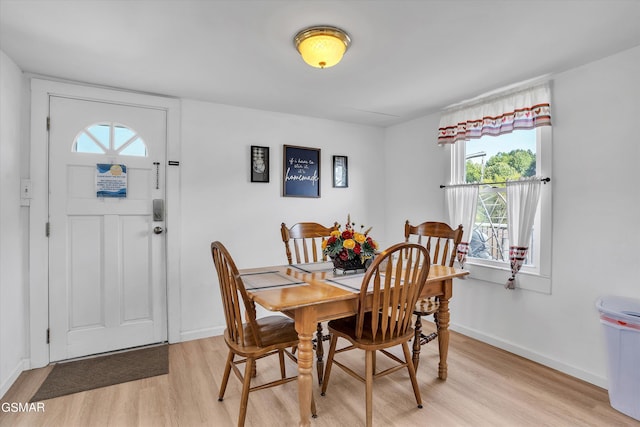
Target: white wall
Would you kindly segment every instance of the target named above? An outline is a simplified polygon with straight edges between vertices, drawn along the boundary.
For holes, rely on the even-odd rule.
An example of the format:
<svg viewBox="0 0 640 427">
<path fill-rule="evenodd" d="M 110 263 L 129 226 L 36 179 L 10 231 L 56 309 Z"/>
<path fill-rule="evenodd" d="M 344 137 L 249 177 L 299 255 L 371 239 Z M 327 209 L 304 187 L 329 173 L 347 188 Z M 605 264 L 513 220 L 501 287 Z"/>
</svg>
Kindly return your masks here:
<svg viewBox="0 0 640 427">
<path fill-rule="evenodd" d="M 23 230 L 25 230 L 20 204 L 20 195 L 22 124 L 22 73 L 16 64 L 0 50 L 0 235 L 0 397 L 4 394 L 23 369 L 26 343 L 25 283 L 23 271 L 25 259 L 23 251 Z"/>
<path fill-rule="evenodd" d="M 502 285 L 469 279 L 456 281 L 451 306 L 452 328 L 606 388 L 606 346 L 595 303 L 599 297 L 609 294 L 640 298 L 640 226 L 640 191 L 637 184 L 637 172 L 640 155 L 637 125 L 640 114 L 640 46 L 616 55 L 556 75 L 552 82 L 553 146 L 553 219 L 552 294 L 548 295 L 523 290 L 507 291 Z M 386 152 L 393 152 L 397 146 L 417 151 L 422 143 L 435 144 L 438 121 L 435 115 L 424 119 L 422 127 L 410 122 L 387 129 Z M 410 168 L 407 176 L 388 174 L 389 200 L 408 200 L 416 194 L 415 188 L 401 186 L 408 179 L 423 184 L 430 198 L 438 184 L 447 180 L 446 171 L 437 169 L 427 175 L 420 169 Z M 387 224 L 393 219 L 397 229 L 407 207 L 402 202 L 388 203 Z M 429 148 L 429 153 L 438 157 L 429 161 L 430 165 L 449 162 L 448 152 Z M 422 201 L 418 206 L 424 206 L 424 219 L 441 212 Z M 409 158 L 408 152 L 395 157 Z M 392 169 L 397 160 L 387 166 Z"/>
<path fill-rule="evenodd" d="M 283 221 L 290 226 L 297 222 L 311 221 L 329 225 L 336 221 L 344 223 L 349 212 L 355 222 L 373 226 L 372 235 L 384 243 L 384 160 L 382 154 L 384 129 L 188 100 L 183 100 L 182 107 L 181 208 L 182 222 L 181 274 L 182 336 L 186 339 L 222 333 L 224 322 L 217 281 L 210 253 L 210 243 L 218 239 L 227 247 L 239 268 L 262 265 L 286 263 L 285 249 L 280 234 L 280 225 Z M 321 198 L 302 198 L 282 197 L 282 158 L 284 144 L 321 148 Z M 250 145 L 268 146 L 270 150 L 270 183 L 250 183 Z M 348 155 L 349 188 L 332 188 L 331 163 L 333 155 Z"/>
<path fill-rule="evenodd" d="M 427 220 L 447 222 L 444 192 L 438 185 L 449 182 L 445 177 L 450 164 L 448 147 L 439 147 L 434 141 L 432 129 L 438 129 L 440 115 L 432 115 L 417 119 L 386 129 L 384 153 L 387 180 L 385 184 L 386 188 L 385 204 L 386 208 L 385 221 L 388 238 L 394 242 L 404 241 L 404 224 L 407 219 L 414 225 Z"/>
</svg>

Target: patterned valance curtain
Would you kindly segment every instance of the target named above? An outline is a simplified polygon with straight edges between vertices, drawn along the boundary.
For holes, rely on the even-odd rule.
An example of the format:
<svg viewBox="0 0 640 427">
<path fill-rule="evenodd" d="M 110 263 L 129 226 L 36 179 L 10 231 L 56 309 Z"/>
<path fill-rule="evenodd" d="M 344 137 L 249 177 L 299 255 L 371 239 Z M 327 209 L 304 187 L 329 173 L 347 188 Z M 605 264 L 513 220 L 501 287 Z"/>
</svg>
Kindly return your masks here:
<svg viewBox="0 0 640 427">
<path fill-rule="evenodd" d="M 516 275 L 519 271 L 526 257 L 527 253 L 540 194 L 541 181 L 540 177 L 533 177 L 515 181 L 508 181 L 506 185 L 507 201 L 507 226 L 510 246 L 509 251 L 509 255 L 511 270 L 511 276 L 506 283 L 505 288 L 510 289 L 515 289 L 515 283 Z"/>
<path fill-rule="evenodd" d="M 495 96 L 482 98 L 454 109 L 444 112 L 441 117 L 438 134 L 438 144 L 445 144 L 482 137 L 484 135 L 491 135 L 495 136 L 511 132 L 516 129 L 531 129 L 538 126 L 551 125 L 550 106 L 550 90 L 548 82 L 540 85 Z"/>
<path fill-rule="evenodd" d="M 479 191 L 479 185 L 475 184 L 471 185 L 447 186 L 445 190 L 448 208 L 450 225 L 454 228 L 461 224 L 463 227 L 463 235 L 460 243 L 457 248 L 457 259 L 461 268 L 464 268 L 468 251 L 474 223 Z"/>
</svg>

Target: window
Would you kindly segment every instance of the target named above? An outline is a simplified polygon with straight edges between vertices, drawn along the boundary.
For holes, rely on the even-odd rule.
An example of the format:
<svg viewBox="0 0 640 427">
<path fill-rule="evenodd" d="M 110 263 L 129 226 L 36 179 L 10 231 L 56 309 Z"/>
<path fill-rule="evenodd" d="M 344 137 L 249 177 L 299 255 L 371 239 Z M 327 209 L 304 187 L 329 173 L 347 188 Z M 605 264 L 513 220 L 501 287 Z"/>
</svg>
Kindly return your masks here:
<svg viewBox="0 0 640 427">
<path fill-rule="evenodd" d="M 509 270 L 509 237 L 507 231 L 506 188 L 504 184 L 494 184 L 523 177 L 536 176 L 550 176 L 551 154 L 551 129 L 548 125 L 531 129 L 522 129 L 497 136 L 485 135 L 480 138 L 457 142 L 452 147 L 452 182 L 470 182 L 488 183 L 480 186 L 479 198 L 467 256 L 467 265 L 476 270 L 475 277 L 504 284 L 505 279 L 504 274 L 497 275 L 495 270 Z M 520 276 L 525 284 L 528 280 L 530 289 L 546 290 L 544 283 L 531 283 L 537 281 L 523 276 L 528 274 L 548 278 L 550 271 L 551 215 L 551 185 L 542 185 L 541 195 L 528 254 Z"/>
<path fill-rule="evenodd" d="M 470 242 L 468 257 L 504 261 L 509 261 L 509 237 L 507 231 L 506 180 L 536 176 L 536 129 L 529 129 L 511 132 L 497 137 L 487 136 L 467 141 L 465 149 L 465 183 L 488 183 L 480 186 L 475 222 Z M 530 250 L 524 265 L 531 264 L 534 251 Z M 528 246 L 533 249 L 533 243 Z"/>
<path fill-rule="evenodd" d="M 134 156 L 143 157 L 147 157 L 147 148 L 144 142 L 135 131 L 123 125 L 115 123 L 98 123 L 90 126 L 86 128 L 77 136 L 72 148 L 72 152 L 83 153 Z"/>
</svg>

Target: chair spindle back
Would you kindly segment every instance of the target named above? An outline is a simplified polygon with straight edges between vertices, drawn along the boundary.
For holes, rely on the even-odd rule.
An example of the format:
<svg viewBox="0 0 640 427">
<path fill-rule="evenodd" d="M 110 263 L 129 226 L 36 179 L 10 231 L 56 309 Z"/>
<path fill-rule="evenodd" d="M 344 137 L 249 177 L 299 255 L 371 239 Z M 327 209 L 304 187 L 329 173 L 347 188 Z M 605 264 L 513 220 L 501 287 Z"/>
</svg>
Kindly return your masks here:
<svg viewBox="0 0 640 427">
<path fill-rule="evenodd" d="M 244 335 L 246 331 L 242 316 L 242 309 L 245 309 L 245 321 L 248 325 L 255 343 L 260 347 L 262 346 L 261 338 L 258 331 L 255 306 L 249 298 L 237 268 L 232 258 L 227 250 L 221 242 L 217 241 L 211 244 L 211 249 L 213 261 L 217 272 L 218 278 L 225 316 L 227 331 L 229 338 L 239 346 L 243 346 L 246 341 Z"/>
<path fill-rule="evenodd" d="M 453 267 L 456 257 L 457 247 L 462 238 L 463 230 L 462 224 L 453 230 L 448 224 L 440 222 L 425 222 L 416 226 L 412 226 L 407 219 L 405 226 L 405 242 L 409 242 L 412 236 L 417 236 L 416 243 L 423 245 L 429 253 L 434 264 L 439 264 L 445 266 Z"/>
<path fill-rule="evenodd" d="M 359 304 L 356 325 L 356 336 L 359 340 L 365 334 L 371 334 L 373 340 L 386 340 L 401 336 L 406 333 L 412 322 L 413 309 L 427 279 L 430 266 L 429 254 L 424 246 L 414 243 L 399 243 L 387 249 L 376 257 L 364 276 L 359 298 Z M 365 316 L 371 316 L 371 331 L 364 331 Z"/>
<path fill-rule="evenodd" d="M 331 232 L 338 229 L 338 225 L 336 222 L 333 227 L 326 227 L 320 224 L 311 222 L 300 222 L 289 228 L 282 222 L 281 229 L 282 239 L 284 243 L 287 257 L 289 264 L 294 264 L 290 244 L 292 241 L 295 254 L 295 264 L 315 262 L 326 261 L 327 257 L 322 253 L 322 242 L 330 236 Z"/>
</svg>

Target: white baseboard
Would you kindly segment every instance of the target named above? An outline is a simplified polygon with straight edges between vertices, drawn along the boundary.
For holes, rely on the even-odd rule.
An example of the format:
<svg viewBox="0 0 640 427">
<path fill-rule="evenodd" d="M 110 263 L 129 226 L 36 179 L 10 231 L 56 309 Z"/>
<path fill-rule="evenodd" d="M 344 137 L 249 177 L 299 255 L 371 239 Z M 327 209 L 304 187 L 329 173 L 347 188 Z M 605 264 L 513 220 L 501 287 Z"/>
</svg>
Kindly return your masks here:
<svg viewBox="0 0 640 427">
<path fill-rule="evenodd" d="M 450 324 L 450 329 L 454 331 L 486 343 L 509 352 L 541 364 L 564 373 L 595 385 L 604 389 L 608 388 L 608 379 L 583 370 L 582 370 L 554 359 L 552 359 L 523 347 L 518 346 L 490 335 L 487 335 L 476 330 L 453 324 Z"/>
<path fill-rule="evenodd" d="M 17 379 L 21 373 L 29 368 L 29 363 L 28 359 L 21 359 L 18 363 L 13 371 L 12 371 L 10 376 L 4 381 L 0 385 L 0 398 L 4 397 L 6 393 Z"/>
<path fill-rule="evenodd" d="M 180 337 L 180 342 L 188 341 L 216 336 L 223 335 L 225 327 L 214 327 L 212 328 L 205 328 L 197 330 L 185 331 L 181 332 Z"/>
</svg>

